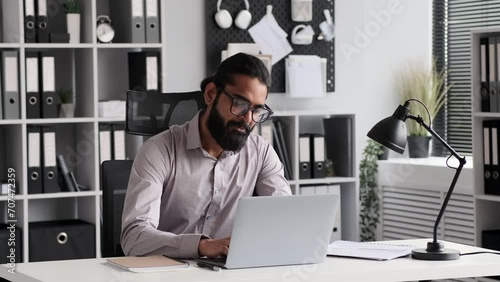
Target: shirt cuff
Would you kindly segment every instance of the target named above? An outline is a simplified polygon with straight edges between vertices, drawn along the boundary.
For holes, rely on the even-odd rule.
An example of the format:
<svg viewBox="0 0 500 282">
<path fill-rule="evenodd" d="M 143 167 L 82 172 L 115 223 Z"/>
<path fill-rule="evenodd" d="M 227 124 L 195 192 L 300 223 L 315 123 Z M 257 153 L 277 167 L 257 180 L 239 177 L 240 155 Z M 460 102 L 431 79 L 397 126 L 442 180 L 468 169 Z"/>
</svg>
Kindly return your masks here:
<svg viewBox="0 0 500 282">
<path fill-rule="evenodd" d="M 186 258 L 199 258 L 198 248 L 199 244 L 199 241 L 203 238 L 208 238 L 208 237 L 201 234 L 183 234 L 182 237 L 179 252 L 179 257 Z"/>
</svg>

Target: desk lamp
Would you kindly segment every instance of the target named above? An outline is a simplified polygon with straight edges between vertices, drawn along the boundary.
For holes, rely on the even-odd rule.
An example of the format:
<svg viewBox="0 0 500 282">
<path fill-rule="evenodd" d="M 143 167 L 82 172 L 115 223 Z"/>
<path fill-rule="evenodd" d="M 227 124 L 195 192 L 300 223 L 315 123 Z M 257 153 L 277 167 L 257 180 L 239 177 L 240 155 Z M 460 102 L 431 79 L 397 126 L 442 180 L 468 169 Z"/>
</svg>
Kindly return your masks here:
<svg viewBox="0 0 500 282">
<path fill-rule="evenodd" d="M 409 99 L 403 105 L 399 105 L 393 115 L 384 119 L 379 122 L 368 132 L 367 136 L 386 147 L 398 153 L 403 154 L 407 140 L 406 126 L 405 121 L 408 119 L 414 120 L 426 129 L 430 134 L 438 139 L 451 153 L 454 157 L 458 159 L 459 163 L 447 194 L 444 200 L 434 225 L 433 234 L 433 241 L 427 243 L 427 248 L 416 249 L 412 251 L 412 258 L 423 260 L 454 260 L 460 257 L 459 251 L 451 249 L 445 249 L 443 243 L 437 241 L 437 229 L 462 169 L 466 162 L 466 158 L 461 156 L 444 140 L 430 127 L 431 121 L 429 112 L 426 106 L 418 100 L 414 99 Z M 421 116 L 410 115 L 409 104 L 413 101 L 420 103 L 425 109 L 429 116 L 429 125 L 425 124 Z"/>
</svg>

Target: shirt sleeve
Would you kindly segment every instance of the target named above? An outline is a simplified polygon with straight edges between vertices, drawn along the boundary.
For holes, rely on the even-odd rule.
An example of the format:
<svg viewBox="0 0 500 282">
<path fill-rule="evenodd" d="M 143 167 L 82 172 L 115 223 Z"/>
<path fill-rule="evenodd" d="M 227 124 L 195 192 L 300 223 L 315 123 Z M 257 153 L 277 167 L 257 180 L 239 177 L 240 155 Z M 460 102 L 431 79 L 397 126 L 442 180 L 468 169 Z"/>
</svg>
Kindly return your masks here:
<svg viewBox="0 0 500 282">
<path fill-rule="evenodd" d="M 137 155 L 134 161 L 126 193 L 122 218 L 121 245 L 125 255 L 131 256 L 164 254 L 172 257 L 189 258 L 194 258 L 199 257 L 198 250 L 198 244 L 203 234 L 181 234 L 179 235 L 157 229 L 159 222 L 161 202 L 164 181 L 168 173 L 168 167 L 165 160 L 168 156 L 167 152 L 160 150 L 157 144 L 150 140 L 144 143 Z"/>
<path fill-rule="evenodd" d="M 255 191 L 258 196 L 281 195 L 292 195 L 291 190 L 288 182 L 284 176 L 284 167 L 278 156 L 276 152 L 272 146 L 266 142 L 262 149 L 263 155 L 263 164 L 256 183 Z"/>
</svg>

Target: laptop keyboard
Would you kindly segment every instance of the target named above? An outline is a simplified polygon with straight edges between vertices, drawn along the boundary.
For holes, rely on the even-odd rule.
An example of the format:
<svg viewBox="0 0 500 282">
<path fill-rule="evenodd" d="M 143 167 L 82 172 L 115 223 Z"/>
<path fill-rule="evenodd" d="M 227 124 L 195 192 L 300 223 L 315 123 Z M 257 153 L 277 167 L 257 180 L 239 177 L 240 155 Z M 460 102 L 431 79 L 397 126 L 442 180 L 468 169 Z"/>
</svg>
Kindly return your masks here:
<svg viewBox="0 0 500 282">
<path fill-rule="evenodd" d="M 199 259 L 203 261 L 214 262 L 220 264 L 225 264 L 227 259 L 227 257 L 218 257 L 216 258 L 201 258 Z"/>
</svg>

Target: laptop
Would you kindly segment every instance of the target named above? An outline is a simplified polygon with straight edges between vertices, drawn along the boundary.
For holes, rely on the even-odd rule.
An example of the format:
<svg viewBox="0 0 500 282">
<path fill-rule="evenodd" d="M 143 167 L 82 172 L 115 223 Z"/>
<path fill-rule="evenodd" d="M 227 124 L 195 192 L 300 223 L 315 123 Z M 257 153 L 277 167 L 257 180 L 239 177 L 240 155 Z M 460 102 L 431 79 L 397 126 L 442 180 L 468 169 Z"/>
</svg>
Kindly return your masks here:
<svg viewBox="0 0 500 282">
<path fill-rule="evenodd" d="M 203 258 L 197 261 L 227 269 L 228 269 L 319 263 L 325 260 L 331 234 L 339 201 L 339 196 L 331 194 L 319 195 L 267 196 L 241 198 L 238 203 L 234 226 L 232 232 L 230 246 L 227 257 L 214 259 Z"/>
</svg>

